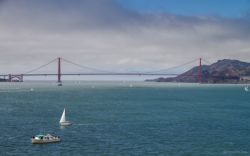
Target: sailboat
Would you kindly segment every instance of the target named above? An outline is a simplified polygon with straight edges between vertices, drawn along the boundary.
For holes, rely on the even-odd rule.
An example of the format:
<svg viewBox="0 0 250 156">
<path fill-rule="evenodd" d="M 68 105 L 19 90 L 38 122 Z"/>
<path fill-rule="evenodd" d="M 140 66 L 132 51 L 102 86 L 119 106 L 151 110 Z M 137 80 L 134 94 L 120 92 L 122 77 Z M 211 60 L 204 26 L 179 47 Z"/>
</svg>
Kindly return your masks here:
<svg viewBox="0 0 250 156">
<path fill-rule="evenodd" d="M 68 126 L 72 124 L 72 123 L 66 120 L 65 111 L 65 107 L 61 117 L 59 124 L 62 126 Z"/>
<path fill-rule="evenodd" d="M 244 89 L 247 93 L 249 91 L 248 86 L 245 86 Z"/>
</svg>

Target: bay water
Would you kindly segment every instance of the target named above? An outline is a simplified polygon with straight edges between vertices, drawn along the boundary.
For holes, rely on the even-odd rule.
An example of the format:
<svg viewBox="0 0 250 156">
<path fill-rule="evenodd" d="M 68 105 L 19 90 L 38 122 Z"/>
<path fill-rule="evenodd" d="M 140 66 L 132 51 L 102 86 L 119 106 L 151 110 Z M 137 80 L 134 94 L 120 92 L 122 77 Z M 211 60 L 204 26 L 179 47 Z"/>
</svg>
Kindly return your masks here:
<svg viewBox="0 0 250 156">
<path fill-rule="evenodd" d="M 29 155 L 48 156 L 56 156 L 60 155 L 64 156 L 107 155 L 107 156 L 130 155 L 155 156 L 153 155 L 172 156 L 211 156 L 250 155 L 250 92 L 245 92 L 242 85 L 211 85 L 141 82 L 65 82 L 60 88 L 54 82 L 26 82 L 22 83 L 0 83 L 0 156 L 10 155 L 25 156 Z M 60 136 L 62 140 L 61 142 L 52 144 L 36 145 L 31 144 L 31 137 L 37 134 L 47 134 L 47 133 Z M 66 118 L 71 121 L 74 125 L 64 128 L 59 126 L 60 117 L 64 108 L 66 108 Z"/>
</svg>

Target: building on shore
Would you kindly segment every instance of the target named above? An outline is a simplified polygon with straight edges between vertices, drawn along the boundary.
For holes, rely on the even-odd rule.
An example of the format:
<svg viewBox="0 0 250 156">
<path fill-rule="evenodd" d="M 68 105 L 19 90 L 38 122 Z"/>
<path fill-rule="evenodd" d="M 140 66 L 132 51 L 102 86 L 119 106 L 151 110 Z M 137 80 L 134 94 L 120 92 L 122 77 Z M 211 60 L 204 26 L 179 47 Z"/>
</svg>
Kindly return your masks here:
<svg viewBox="0 0 250 156">
<path fill-rule="evenodd" d="M 240 79 L 241 81 L 246 83 L 250 83 L 250 76 L 241 76 Z"/>
</svg>

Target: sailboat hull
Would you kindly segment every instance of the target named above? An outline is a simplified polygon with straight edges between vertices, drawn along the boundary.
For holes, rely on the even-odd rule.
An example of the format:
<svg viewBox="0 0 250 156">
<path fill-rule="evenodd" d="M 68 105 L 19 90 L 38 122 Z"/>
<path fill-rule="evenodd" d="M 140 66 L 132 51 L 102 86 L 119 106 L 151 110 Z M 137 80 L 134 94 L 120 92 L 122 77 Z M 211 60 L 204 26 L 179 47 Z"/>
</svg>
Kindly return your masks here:
<svg viewBox="0 0 250 156">
<path fill-rule="evenodd" d="M 67 122 L 60 122 L 60 125 L 63 126 L 68 126 L 72 124 L 72 123 L 65 121 Z"/>
</svg>

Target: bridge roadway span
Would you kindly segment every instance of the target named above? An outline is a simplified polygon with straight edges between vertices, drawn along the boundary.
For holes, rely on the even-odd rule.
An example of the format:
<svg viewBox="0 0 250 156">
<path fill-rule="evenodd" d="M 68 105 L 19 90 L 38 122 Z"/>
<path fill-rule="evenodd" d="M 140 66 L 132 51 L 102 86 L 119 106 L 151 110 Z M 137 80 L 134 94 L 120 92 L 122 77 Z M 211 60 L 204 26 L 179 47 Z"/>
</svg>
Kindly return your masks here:
<svg viewBox="0 0 250 156">
<path fill-rule="evenodd" d="M 85 76 L 89 75 L 89 76 L 93 75 L 93 76 L 95 75 L 100 76 L 104 75 L 102 76 L 117 76 L 115 75 L 120 76 L 118 75 L 124 76 L 128 75 L 129 76 L 134 76 L 132 75 L 137 76 L 176 76 L 180 74 L 170 74 L 158 73 L 160 74 L 154 73 L 62 73 L 59 75 L 64 76 L 79 76 L 84 75 L 82 76 L 86 75 Z M 58 73 L 53 73 L 55 74 L 51 73 L 50 74 L 48 73 L 42 73 L 40 74 L 11 74 L 14 75 L 31 76 L 58 76 Z M 9 76 L 9 74 L 0 74 L 0 76 Z"/>
</svg>

